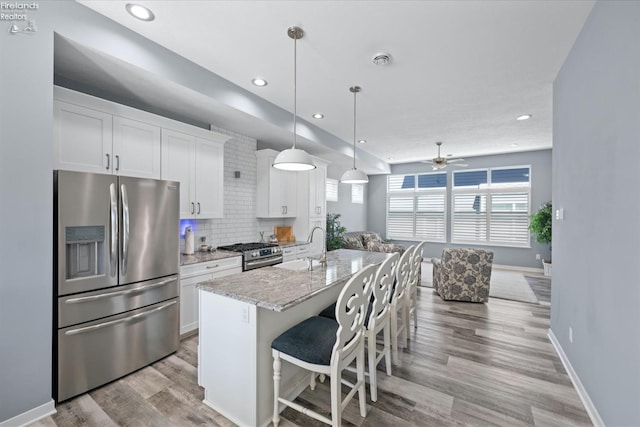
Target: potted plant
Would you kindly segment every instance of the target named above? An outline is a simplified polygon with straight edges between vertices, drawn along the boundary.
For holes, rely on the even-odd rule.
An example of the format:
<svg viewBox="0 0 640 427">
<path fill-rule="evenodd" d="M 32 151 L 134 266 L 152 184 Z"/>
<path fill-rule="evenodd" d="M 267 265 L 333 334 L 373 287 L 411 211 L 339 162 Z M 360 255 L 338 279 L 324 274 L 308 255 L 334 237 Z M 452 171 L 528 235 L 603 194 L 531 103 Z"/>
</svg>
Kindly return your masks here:
<svg viewBox="0 0 640 427">
<path fill-rule="evenodd" d="M 549 245 L 549 249 L 551 252 L 552 232 L 552 219 L 553 211 L 551 202 L 545 202 L 538 210 L 538 211 L 530 216 L 530 220 L 529 229 L 538 243 Z M 550 277 L 551 273 L 551 258 L 547 260 L 543 259 L 542 261 L 545 275 Z"/>
<path fill-rule="evenodd" d="M 340 225 L 339 219 L 342 214 L 334 214 L 328 213 L 326 221 L 326 250 L 329 251 L 341 248 L 344 244 L 343 235 L 346 231 L 346 228 Z"/>
</svg>

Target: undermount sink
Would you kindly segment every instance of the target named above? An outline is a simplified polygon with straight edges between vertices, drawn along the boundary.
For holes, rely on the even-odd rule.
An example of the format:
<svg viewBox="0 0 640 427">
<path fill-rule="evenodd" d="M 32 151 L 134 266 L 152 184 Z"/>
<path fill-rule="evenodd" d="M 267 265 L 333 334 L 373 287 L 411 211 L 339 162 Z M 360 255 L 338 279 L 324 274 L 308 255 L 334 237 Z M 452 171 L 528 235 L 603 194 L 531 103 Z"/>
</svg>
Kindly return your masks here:
<svg viewBox="0 0 640 427">
<path fill-rule="evenodd" d="M 307 270 L 309 266 L 308 260 L 304 259 L 298 259 L 294 260 L 275 265 L 273 267 L 291 270 Z M 317 260 L 312 260 L 312 264 L 313 268 L 320 267 L 321 263 Z"/>
</svg>

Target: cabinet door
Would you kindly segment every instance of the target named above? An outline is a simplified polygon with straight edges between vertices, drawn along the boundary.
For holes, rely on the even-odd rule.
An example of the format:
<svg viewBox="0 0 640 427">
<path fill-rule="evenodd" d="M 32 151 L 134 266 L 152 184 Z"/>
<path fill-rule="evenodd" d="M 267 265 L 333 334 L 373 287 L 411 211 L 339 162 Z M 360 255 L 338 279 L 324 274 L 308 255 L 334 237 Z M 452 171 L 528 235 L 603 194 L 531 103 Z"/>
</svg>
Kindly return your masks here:
<svg viewBox="0 0 640 427">
<path fill-rule="evenodd" d="M 112 149 L 112 116 L 98 111 L 54 100 L 54 124 L 53 165 L 55 169 L 100 173 L 112 173 L 113 166 Z"/>
<path fill-rule="evenodd" d="M 179 132 L 166 129 L 162 129 L 162 156 L 161 178 L 165 180 L 180 181 L 180 218 L 194 218 L 196 210 L 195 199 L 195 137 Z"/>
<path fill-rule="evenodd" d="M 213 274 L 210 273 L 191 277 L 180 280 L 180 334 L 183 334 L 198 328 L 199 321 L 198 304 L 198 291 L 196 287 L 198 283 L 214 279 L 213 278 Z"/>
<path fill-rule="evenodd" d="M 159 179 L 161 175 L 160 171 L 161 159 L 161 140 L 160 127 L 117 116 L 113 116 L 113 141 L 114 173 L 125 176 Z"/>
<path fill-rule="evenodd" d="M 327 171 L 326 166 L 318 163 L 315 170 L 311 171 L 309 179 L 309 217 L 311 218 L 326 217 L 326 177 Z"/>
<path fill-rule="evenodd" d="M 224 182 L 224 145 L 196 137 L 196 212 L 197 218 L 223 218 Z"/>
<path fill-rule="evenodd" d="M 284 171 L 279 171 L 282 175 L 280 188 L 282 189 L 281 196 L 282 203 L 285 207 L 284 217 L 296 217 L 297 213 L 297 174 L 300 172 Z"/>
</svg>

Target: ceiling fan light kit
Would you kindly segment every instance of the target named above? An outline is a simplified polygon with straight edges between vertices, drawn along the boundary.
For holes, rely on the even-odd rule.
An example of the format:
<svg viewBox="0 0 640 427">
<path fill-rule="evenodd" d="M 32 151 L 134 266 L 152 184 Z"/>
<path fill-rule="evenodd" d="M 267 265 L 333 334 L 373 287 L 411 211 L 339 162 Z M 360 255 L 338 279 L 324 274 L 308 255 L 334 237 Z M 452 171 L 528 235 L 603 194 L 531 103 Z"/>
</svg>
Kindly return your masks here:
<svg viewBox="0 0 640 427">
<path fill-rule="evenodd" d="M 461 167 L 465 167 L 469 166 L 466 164 L 457 163 L 465 160 L 461 158 L 448 160 L 441 156 L 440 150 L 443 143 L 439 140 L 436 144 L 438 148 L 438 152 L 437 157 L 430 160 L 423 161 L 423 163 L 427 163 L 432 165 L 432 170 L 440 170 L 444 168 L 449 165 Z"/>
<path fill-rule="evenodd" d="M 302 29 L 296 26 L 288 27 L 287 35 L 294 40 L 294 91 L 293 138 L 293 144 L 292 148 L 284 150 L 277 155 L 271 167 L 282 170 L 291 171 L 308 171 L 316 168 L 311 157 L 306 151 L 296 148 L 297 130 L 297 40 L 303 37 L 304 33 Z"/>
<path fill-rule="evenodd" d="M 353 143 L 353 168 L 344 172 L 340 180 L 342 183 L 351 184 L 361 184 L 368 183 L 368 176 L 362 171 L 356 168 L 356 94 L 362 90 L 359 86 L 353 86 L 349 88 L 350 92 L 354 94 L 354 120 Z"/>
</svg>

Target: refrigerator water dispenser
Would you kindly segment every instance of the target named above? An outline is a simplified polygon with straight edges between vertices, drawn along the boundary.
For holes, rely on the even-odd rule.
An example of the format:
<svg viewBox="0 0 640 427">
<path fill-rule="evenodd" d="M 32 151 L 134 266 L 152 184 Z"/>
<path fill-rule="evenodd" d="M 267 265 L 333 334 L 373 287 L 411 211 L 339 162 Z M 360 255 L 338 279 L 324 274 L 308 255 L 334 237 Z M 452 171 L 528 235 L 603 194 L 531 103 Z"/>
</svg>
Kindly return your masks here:
<svg viewBox="0 0 640 427">
<path fill-rule="evenodd" d="M 105 226 L 79 226 L 77 227 L 65 227 L 66 256 L 67 264 L 66 273 L 67 271 L 66 279 L 69 280 L 104 275 L 105 269 L 103 258 L 105 239 Z"/>
</svg>

